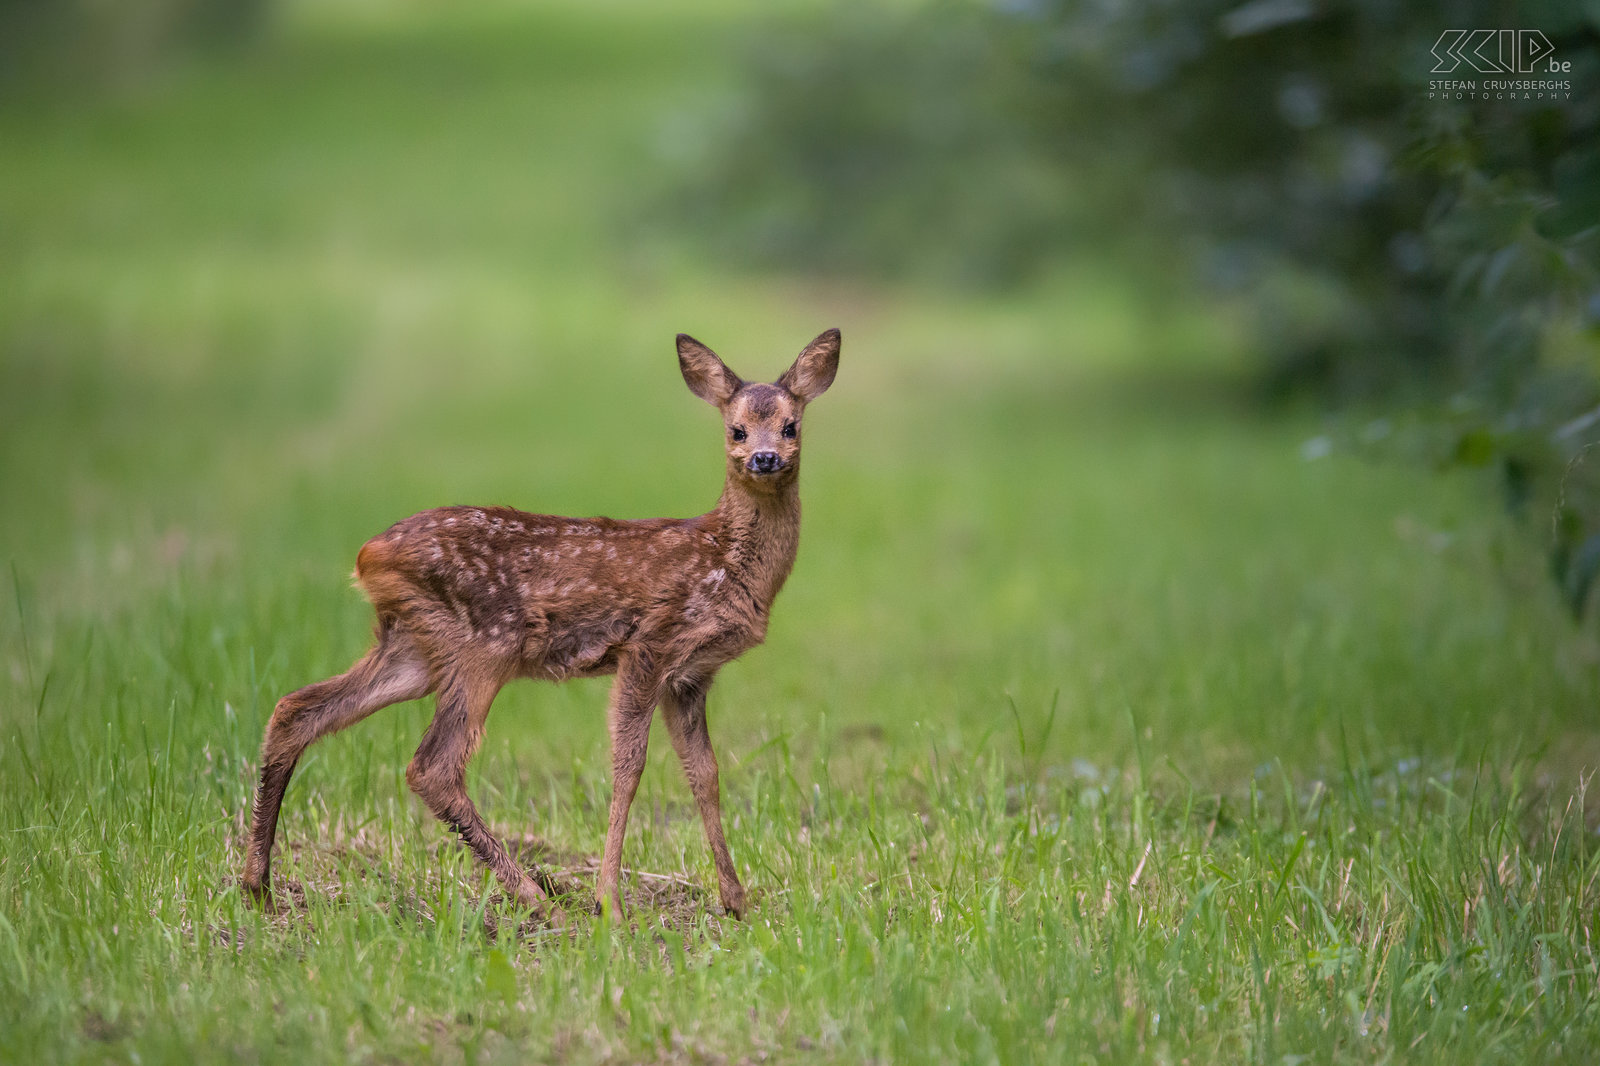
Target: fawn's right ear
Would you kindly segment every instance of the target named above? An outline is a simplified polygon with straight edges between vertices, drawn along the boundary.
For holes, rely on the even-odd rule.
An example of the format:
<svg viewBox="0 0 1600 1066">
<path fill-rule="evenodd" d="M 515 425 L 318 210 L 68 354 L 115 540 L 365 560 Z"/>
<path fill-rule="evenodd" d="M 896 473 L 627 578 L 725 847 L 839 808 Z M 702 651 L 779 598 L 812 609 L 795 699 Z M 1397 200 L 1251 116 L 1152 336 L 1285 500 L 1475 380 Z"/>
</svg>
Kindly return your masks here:
<svg viewBox="0 0 1600 1066">
<path fill-rule="evenodd" d="M 679 333 L 676 342 L 681 372 L 688 387 L 697 396 L 720 409 L 745 383 L 726 366 L 714 352 L 687 334 Z"/>
<path fill-rule="evenodd" d="M 828 389 L 837 374 L 841 341 L 841 331 L 834 327 L 820 334 L 803 349 L 793 365 L 778 379 L 777 384 L 787 389 L 804 403 L 809 403 Z"/>
</svg>

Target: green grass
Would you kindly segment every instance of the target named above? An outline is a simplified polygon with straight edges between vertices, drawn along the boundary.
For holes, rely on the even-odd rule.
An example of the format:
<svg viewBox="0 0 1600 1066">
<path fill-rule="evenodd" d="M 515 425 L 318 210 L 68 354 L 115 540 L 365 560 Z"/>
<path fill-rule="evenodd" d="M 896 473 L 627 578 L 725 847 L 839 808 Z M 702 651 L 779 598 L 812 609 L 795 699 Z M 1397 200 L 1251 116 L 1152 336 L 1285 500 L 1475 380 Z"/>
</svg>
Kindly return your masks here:
<svg viewBox="0 0 1600 1066">
<path fill-rule="evenodd" d="M 445 14 L 300 15 L 268 49 L 226 66 L 189 66 L 129 96 L 0 105 L 0 531 L 9 569 L 0 641 L 0 1061 L 816 1060 L 1153 1062 L 1592 1061 L 1599 1046 L 1596 855 L 1583 781 L 1595 764 L 1596 645 L 1562 618 L 1524 544 L 1465 477 L 1341 455 L 1307 462 L 1299 445 L 1324 427 L 1308 412 L 1261 413 L 1231 399 L 1226 311 L 1147 306 L 1137 285 L 1084 264 L 1029 293 L 1001 298 L 735 274 L 701 258 L 647 209 L 696 112 L 729 91 L 739 17 L 714 5 L 674 12 L 575 5 Z M 576 893 L 564 935 L 524 925 L 404 786 L 403 769 L 432 708 L 400 706 L 313 748 L 288 791 L 276 870 L 294 913 L 265 919 L 233 891 L 261 726 L 279 694 L 346 667 L 366 646 L 371 619 L 346 577 L 360 542 L 398 517 L 438 503 L 499 502 L 561 513 L 688 514 L 714 502 L 721 468 L 717 423 L 677 377 L 671 334 L 691 330 L 748 374 L 777 374 L 809 336 L 836 323 L 847 336 L 839 382 L 809 415 L 802 552 L 765 644 L 725 670 L 711 698 L 731 845 L 757 901 L 742 925 L 713 915 L 714 879 L 691 801 L 659 729 L 627 845 L 632 923 L 608 929 L 582 908 L 608 802 L 602 683 L 512 686 L 499 699 L 469 785 L 491 824 L 542 849 Z"/>
</svg>

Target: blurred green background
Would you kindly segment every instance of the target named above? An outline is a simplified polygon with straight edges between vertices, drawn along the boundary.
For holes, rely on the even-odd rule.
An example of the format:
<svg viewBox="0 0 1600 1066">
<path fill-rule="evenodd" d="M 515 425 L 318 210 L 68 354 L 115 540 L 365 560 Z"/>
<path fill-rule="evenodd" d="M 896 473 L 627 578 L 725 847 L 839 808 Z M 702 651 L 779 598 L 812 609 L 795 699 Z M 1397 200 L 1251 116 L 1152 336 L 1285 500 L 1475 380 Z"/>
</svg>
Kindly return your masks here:
<svg viewBox="0 0 1600 1066">
<path fill-rule="evenodd" d="M 769 774 L 861 793 L 934 764 L 992 757 L 1074 794 L 1122 779 L 1234 796 L 1269 772 L 1301 785 L 1353 767 L 1532 762 L 1546 788 L 1600 763 L 1590 585 L 1600 565 L 1600 508 L 1587 451 L 1597 434 L 1597 19 L 1593 5 L 1196 4 L 914 3 L 237 2 L 6 3 L 0 6 L 0 525 L 12 595 L 0 619 L 0 807 L 13 844 L 0 865 L 18 959 L 73 958 L 70 937 L 46 949 L 34 924 L 56 908 L 136 916 L 157 882 L 105 898 L 89 844 L 137 865 L 157 854 L 225 893 L 266 714 L 282 693 L 342 669 L 366 647 L 371 615 L 346 578 L 362 540 L 416 509 L 493 502 L 556 514 L 691 515 L 715 503 L 723 467 L 716 419 L 681 384 L 671 336 L 691 331 L 747 377 L 775 377 L 821 328 L 844 329 L 841 374 L 808 418 L 802 552 L 765 644 L 725 670 L 711 704 L 732 809 Z M 605 784 L 604 682 L 507 689 L 470 783 L 491 818 L 582 853 L 599 849 Z M 291 785 L 283 838 L 333 850 L 407 804 L 401 772 L 431 709 L 420 702 L 386 713 L 314 750 Z M 1440 30 L 1505 21 L 1547 32 L 1572 84 L 1565 101 L 1428 102 Z M 86 1009 L 66 961 L 31 1024 L 13 1018 L 14 1051 Z M 640 865 L 704 867 L 695 826 L 637 831 Z M 658 736 L 641 809 L 681 808 L 684 786 Z M 48 823 L 67 841 L 46 884 L 22 833 Z M 140 969 L 93 968 L 136 1000 Z M 410 807 L 402 834 L 433 842 L 437 829 Z M 750 823 L 731 830 L 735 855 L 761 847 Z"/>
<path fill-rule="evenodd" d="M 1550 549 L 1572 605 L 1582 609 L 1600 551 L 1588 528 L 1583 413 L 1595 401 L 1593 308 L 1594 28 L 1574 11 L 1533 11 L 1578 71 L 1573 101 L 1451 108 L 1425 100 L 1433 15 L 1260 3 L 1238 11 L 1061 5 L 679 6 L 174 3 L 116 6 L 11 4 L 0 192 L 4 536 L 19 592 L 40 626 L 140 615 L 154 598 L 217 605 L 230 662 L 250 651 L 278 686 L 338 667 L 361 649 L 363 606 L 340 582 L 360 541 L 407 512 L 448 502 L 502 502 L 553 513 L 689 514 L 715 501 L 719 464 L 712 421 L 680 387 L 669 346 L 678 329 L 701 335 L 746 375 L 774 375 L 825 324 L 846 330 L 845 372 L 811 439 L 803 558 L 768 647 L 737 668 L 749 705 L 725 729 L 780 728 L 773 698 L 802 694 L 900 735 L 912 720 L 981 735 L 1010 698 L 1037 710 L 1060 688 L 1079 742 L 1125 756 L 1128 711 L 1256 763 L 1265 755 L 1327 754 L 1334 726 L 1384 742 L 1454 744 L 1477 671 L 1515 662 L 1524 714 L 1488 708 L 1473 737 L 1567 726 L 1591 690 L 1589 637 L 1562 624 L 1536 571 Z M 517 692 L 517 719 L 592 734 L 598 721 L 538 714 L 556 696 Z M 1195 688 L 1240 685 L 1223 716 L 1192 713 Z M 1416 692 L 1373 715 L 1374 668 Z M 1454 253 L 1448 238 L 1472 224 L 1511 230 Z M 1351 68 L 1347 56 L 1366 40 L 1390 43 Z M 1484 288 L 1487 255 L 1507 290 Z"/>
</svg>

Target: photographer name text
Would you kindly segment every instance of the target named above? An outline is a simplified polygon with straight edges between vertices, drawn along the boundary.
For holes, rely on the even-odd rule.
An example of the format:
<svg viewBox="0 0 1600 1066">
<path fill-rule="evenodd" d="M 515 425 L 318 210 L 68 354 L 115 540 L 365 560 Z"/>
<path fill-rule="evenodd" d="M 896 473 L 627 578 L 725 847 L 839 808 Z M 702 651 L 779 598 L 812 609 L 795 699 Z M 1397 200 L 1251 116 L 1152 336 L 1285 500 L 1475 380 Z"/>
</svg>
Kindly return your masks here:
<svg viewBox="0 0 1600 1066">
<path fill-rule="evenodd" d="M 1481 81 L 1471 80 L 1429 80 L 1427 97 L 1431 100 L 1524 100 L 1569 101 L 1572 96 L 1570 80 L 1509 79 L 1490 79 Z"/>
</svg>

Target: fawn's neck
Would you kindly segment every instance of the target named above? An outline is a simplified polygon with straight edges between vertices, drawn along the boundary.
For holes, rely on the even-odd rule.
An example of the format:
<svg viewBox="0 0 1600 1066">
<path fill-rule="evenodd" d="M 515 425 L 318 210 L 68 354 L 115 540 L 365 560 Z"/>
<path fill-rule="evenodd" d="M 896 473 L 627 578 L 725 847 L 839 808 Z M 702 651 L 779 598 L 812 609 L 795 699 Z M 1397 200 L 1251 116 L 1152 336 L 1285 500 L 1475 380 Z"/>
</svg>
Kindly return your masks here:
<svg viewBox="0 0 1600 1066">
<path fill-rule="evenodd" d="M 757 493 L 730 477 L 712 514 L 720 527 L 725 566 L 730 576 L 745 586 L 764 610 L 769 608 L 790 572 L 797 551 L 800 519 L 800 504 L 796 477 L 769 493 Z"/>
</svg>

